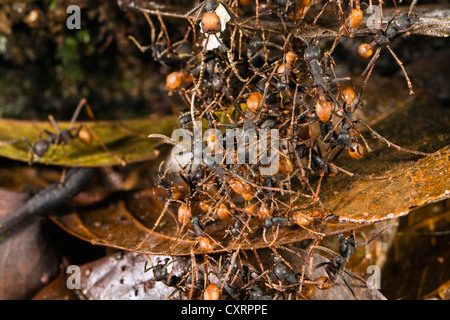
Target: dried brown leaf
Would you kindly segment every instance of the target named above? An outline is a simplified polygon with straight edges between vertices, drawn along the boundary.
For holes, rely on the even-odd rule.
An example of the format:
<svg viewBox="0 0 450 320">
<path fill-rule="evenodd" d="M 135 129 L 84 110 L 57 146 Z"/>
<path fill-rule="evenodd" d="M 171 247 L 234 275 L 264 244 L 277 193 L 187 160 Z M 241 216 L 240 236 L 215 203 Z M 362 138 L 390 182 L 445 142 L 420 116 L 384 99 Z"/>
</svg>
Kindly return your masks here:
<svg viewBox="0 0 450 320">
<path fill-rule="evenodd" d="M 429 100 L 420 100 L 396 112 L 377 124 L 377 131 L 394 142 L 410 149 L 431 152 L 439 150 L 436 154 L 424 157 L 388 148 L 382 143 L 369 142 L 374 151 L 361 160 L 350 160 L 343 155 L 341 161 L 344 168 L 355 173 L 352 177 L 342 174 L 326 179 L 321 189 L 320 198 L 327 212 L 323 212 L 323 216 L 338 217 L 333 220 L 318 220 L 311 229 L 327 235 L 332 235 L 359 228 L 364 224 L 391 219 L 407 214 L 412 208 L 421 206 L 449 197 L 450 183 L 450 174 L 449 152 L 450 134 L 448 130 L 450 122 L 449 111 Z M 115 196 L 112 200 L 88 210 L 81 209 L 72 213 L 53 217 L 54 221 L 69 232 L 92 243 L 120 248 L 137 252 L 153 254 L 188 254 L 192 251 L 199 252 L 196 238 L 186 233 L 187 225 L 181 230 L 176 218 L 177 204 L 169 207 L 159 226 L 154 229 L 155 223 L 162 212 L 166 201 L 164 194 L 155 190 L 144 190 Z M 266 232 L 266 242 L 263 236 L 263 229 L 261 225 L 251 226 L 254 232 L 250 233 L 245 241 L 237 241 L 225 232 L 229 225 L 220 221 L 206 225 L 206 231 L 215 241 L 215 251 L 268 247 L 269 243 L 279 245 L 316 237 L 311 231 L 299 227 L 281 228 L 277 231 L 272 228 Z M 417 138 L 416 132 L 421 132 L 421 137 Z M 371 134 L 365 133 L 366 139 Z"/>
</svg>

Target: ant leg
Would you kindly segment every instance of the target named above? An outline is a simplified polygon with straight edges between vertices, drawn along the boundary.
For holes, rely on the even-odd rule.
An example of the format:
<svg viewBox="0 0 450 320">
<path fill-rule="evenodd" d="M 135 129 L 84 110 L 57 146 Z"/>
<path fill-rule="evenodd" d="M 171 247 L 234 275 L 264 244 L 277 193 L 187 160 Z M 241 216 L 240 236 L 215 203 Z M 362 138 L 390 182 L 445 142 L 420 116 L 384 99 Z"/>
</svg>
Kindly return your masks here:
<svg viewBox="0 0 450 320">
<path fill-rule="evenodd" d="M 19 138 L 11 140 L 6 141 L 2 141 L 0 142 L 0 146 L 14 144 L 22 141 L 26 143 L 27 144 L 29 148 L 28 155 L 30 155 L 31 154 L 29 162 L 28 161 L 29 165 L 32 165 L 34 161 L 34 155 L 36 154 L 34 148 L 34 147 L 31 143 L 27 138 L 23 137 L 24 138 Z M 42 135 L 42 131 L 41 134 L 39 135 Z"/>
<path fill-rule="evenodd" d="M 60 188 L 63 187 L 64 182 L 65 182 L 67 170 L 67 167 L 64 166 L 62 172 L 59 184 L 58 185 Z M 64 159 L 64 163 L 67 163 L 68 157 L 67 153 L 64 147 L 64 145 L 61 145 L 63 152 Z"/>
<path fill-rule="evenodd" d="M 264 86 L 264 91 L 262 99 L 259 107 L 259 111 L 257 117 L 258 118 L 260 117 L 262 113 L 264 108 L 263 107 L 267 98 L 269 86 L 270 86 L 270 82 L 275 73 L 278 68 L 279 64 L 279 62 L 278 60 L 275 64 L 273 69 L 266 82 Z"/>
<path fill-rule="evenodd" d="M 381 50 L 381 46 L 379 46 L 376 51 L 369 63 L 366 67 L 364 71 L 362 72 L 361 76 L 364 76 L 369 72 L 369 76 L 375 62 L 378 58 Z M 369 77 L 367 77 L 364 82 L 364 84 L 367 82 L 368 78 Z M 370 73 L 369 70 L 369 68 L 370 69 Z"/>
<path fill-rule="evenodd" d="M 144 264 L 144 273 L 146 273 L 151 270 L 154 269 L 153 262 L 151 266 L 147 268 L 148 262 L 148 260 L 146 260 Z M 145 254 L 147 258 L 151 261 L 151 257 L 147 254 Z"/>
<path fill-rule="evenodd" d="M 230 262 L 230 266 L 227 271 L 221 285 L 220 289 L 222 290 L 226 282 L 227 283 L 228 281 L 230 276 L 233 269 L 234 264 L 238 255 L 240 251 L 241 243 L 239 246 L 233 254 L 232 254 Z"/>
<path fill-rule="evenodd" d="M 204 7 L 206 3 L 206 1 L 204 1 L 198 5 L 191 10 L 187 13 L 185 15 L 188 20 L 190 15 L 198 10 L 199 10 L 194 21 L 194 25 L 197 22 L 200 16 L 204 9 Z"/>
<path fill-rule="evenodd" d="M 321 246 L 312 246 L 311 249 L 314 249 L 323 251 L 333 255 L 337 257 L 341 257 L 341 255 L 335 252 L 328 248 Z M 315 268 L 319 268 L 320 266 L 318 265 L 325 265 L 330 263 L 328 262 L 323 262 L 316 266 Z"/>
<path fill-rule="evenodd" d="M 70 124 L 70 131 L 72 130 L 76 121 L 83 106 L 84 106 L 88 114 L 91 119 L 95 119 L 94 113 L 93 113 L 92 109 L 89 104 L 85 98 L 84 98 L 82 99 L 81 99 L 71 119 Z M 79 130 L 81 129 L 80 127 Z"/>
<path fill-rule="evenodd" d="M 231 50 L 227 50 L 227 56 L 231 67 L 233 71 L 236 76 L 240 81 L 245 83 L 246 82 L 250 79 L 249 78 L 245 78 L 245 79 L 240 76 L 238 71 L 235 65 L 237 63 L 233 61 L 232 53 Z"/>
<path fill-rule="evenodd" d="M 319 238 L 315 237 L 314 240 L 313 245 L 309 250 L 307 255 L 304 260 L 305 261 L 303 265 L 302 266 L 301 272 L 301 276 L 299 280 L 299 285 L 300 283 L 299 290 L 301 291 L 305 278 L 306 277 L 304 276 L 309 277 L 311 273 L 311 267 L 312 259 L 314 252 L 313 248 L 312 247 L 320 241 Z M 310 269 L 306 275 L 307 270 L 306 269 L 308 266 L 309 263 L 309 269 Z"/>
<path fill-rule="evenodd" d="M 329 3 L 329 1 L 327 1 L 324 6 L 323 6 L 321 11 L 319 13 L 314 20 L 312 25 L 314 26 L 314 24 L 315 26 L 318 20 L 325 10 Z"/>
<path fill-rule="evenodd" d="M 194 93 L 198 89 L 203 81 L 205 65 L 205 56 L 206 48 L 208 44 L 210 35 L 208 34 L 204 45 L 201 54 L 201 62 L 199 78 L 197 83 L 193 89 Z M 194 119 L 193 117 L 192 119 Z"/>
<path fill-rule="evenodd" d="M 284 47 L 272 42 L 268 41 L 253 41 L 248 45 L 251 46 L 255 47 L 260 46 L 267 46 L 275 48 L 280 50 L 281 51 L 285 50 L 284 49 Z M 263 48 L 259 49 L 262 50 L 263 50 Z M 250 58 L 253 59 L 254 59 L 254 57 Z"/>
<path fill-rule="evenodd" d="M 220 1 L 218 1 L 220 5 L 221 4 L 223 6 L 227 13 L 230 17 L 233 22 L 238 28 L 240 31 L 240 32 L 249 34 L 250 36 L 251 34 L 250 32 L 243 29 L 242 28 L 236 19 L 236 17 L 235 15 L 229 8 L 226 4 Z"/>
<path fill-rule="evenodd" d="M 430 153 L 422 152 L 404 148 L 388 140 L 382 136 L 378 133 L 362 120 L 357 120 L 357 122 L 361 123 L 369 129 L 375 136 L 377 138 L 383 142 L 389 147 L 391 147 L 391 146 L 400 151 L 425 156 L 430 156 L 438 154 L 436 152 L 432 153 Z"/>
<path fill-rule="evenodd" d="M 318 264 L 313 268 L 316 269 L 317 269 L 328 266 L 329 264 L 330 266 L 330 262 L 326 261 L 327 262 L 323 262 Z"/>
<path fill-rule="evenodd" d="M 414 8 L 418 1 L 419 0 L 413 0 L 411 3 L 408 13 L 409 16 L 412 12 L 412 11 Z"/>
<path fill-rule="evenodd" d="M 389 45 L 386 45 L 386 47 L 390 52 L 402 70 L 403 73 L 407 83 L 409 90 L 409 94 L 411 95 L 415 94 L 414 93 L 411 82 L 403 65 L 403 64 L 390 47 Z"/>
<path fill-rule="evenodd" d="M 147 46 L 143 46 L 140 44 L 139 43 L 134 36 L 130 35 L 128 37 L 138 48 L 142 53 L 144 53 L 148 50 L 154 45 L 155 41 L 155 27 L 152 21 L 147 12 L 143 12 L 144 15 L 151 29 L 151 44 Z"/>
<path fill-rule="evenodd" d="M 325 159 L 323 167 L 321 170 L 320 176 L 317 188 L 316 189 L 313 200 L 313 206 L 312 213 L 314 213 L 315 209 L 315 207 L 318 197 L 321 185 L 322 180 L 325 174 L 325 172 L 328 166 L 328 161 L 331 154 L 331 150 L 330 150 L 325 157 Z"/>
<path fill-rule="evenodd" d="M 56 131 L 56 136 L 54 144 L 57 145 L 59 144 L 60 134 L 61 136 L 61 130 L 57 123 L 52 115 L 49 115 L 48 118 L 52 125 L 55 129 L 57 132 Z"/>
<path fill-rule="evenodd" d="M 334 168 L 339 171 L 351 177 L 355 176 L 354 175 L 353 173 L 342 168 L 333 164 L 330 164 L 330 167 Z M 340 152 L 344 150 L 345 149 L 341 149 Z"/>
<path fill-rule="evenodd" d="M 150 138 L 160 139 L 164 140 L 167 143 L 171 144 L 175 146 L 179 143 L 178 142 L 172 139 L 167 136 L 160 134 L 151 134 L 147 137 Z"/>
<path fill-rule="evenodd" d="M 367 84 L 368 79 L 369 79 L 374 67 L 374 62 L 378 59 L 381 49 L 381 47 L 378 47 L 373 57 L 364 71 L 361 75 L 363 76 L 367 73 L 366 77 L 364 80 L 360 95 L 360 97 L 362 97 Z"/>
<path fill-rule="evenodd" d="M 255 10 L 256 26 L 255 24 L 256 30 L 259 30 L 259 0 L 255 0 Z"/>
<path fill-rule="evenodd" d="M 104 151 L 114 158 L 124 167 L 126 166 L 127 162 L 114 153 L 112 153 L 94 132 L 85 125 L 84 126 L 84 127 L 89 133 L 97 142 L 102 148 Z"/>
<path fill-rule="evenodd" d="M 199 132 L 198 124 L 196 120 L 195 122 L 195 102 L 196 90 L 194 90 L 192 95 L 190 109 L 191 119 L 193 120 L 193 124 L 194 132 Z"/>
<path fill-rule="evenodd" d="M 170 50 L 171 45 L 171 41 L 166 27 L 163 21 L 159 12 L 157 12 L 157 17 L 160 23 L 161 29 L 165 35 L 166 37 L 167 42 L 166 49 L 168 53 Z"/>
<path fill-rule="evenodd" d="M 354 300 L 359 300 L 354 291 L 352 287 L 343 274 L 341 274 L 341 278 L 345 284 L 351 292 L 353 296 L 356 299 Z"/>
<path fill-rule="evenodd" d="M 23 137 L 24 138 L 19 138 L 11 140 L 5 141 L 0 141 L 0 146 L 7 145 L 9 145 L 17 143 L 23 141 L 31 148 L 33 148 L 33 146 L 28 139 Z"/>
<path fill-rule="evenodd" d="M 227 55 L 230 65 L 231 69 L 232 67 L 233 72 L 240 81 L 245 83 L 246 82 L 250 79 L 249 78 L 245 78 L 245 79 L 241 77 L 235 65 L 236 65 L 236 62 L 233 61 L 233 58 L 231 49 L 228 49 L 224 43 L 218 38 L 216 34 L 213 35 L 217 38 L 216 39 L 221 47 L 227 51 Z M 202 59 L 202 61 L 204 65 L 204 61 Z M 209 36 L 208 34 L 208 38 L 209 40 Z"/>
<path fill-rule="evenodd" d="M 154 225 L 151 230 L 154 231 L 159 225 L 161 220 L 165 214 L 168 210 L 168 208 L 170 204 L 173 200 L 173 194 L 166 202 L 164 206 L 163 210 L 156 221 L 155 221 Z"/>
<path fill-rule="evenodd" d="M 395 225 L 389 225 L 387 226 L 386 226 L 379 231 L 373 236 L 368 240 L 364 242 L 359 243 L 355 243 L 355 246 L 364 246 L 368 244 L 376 238 L 377 236 L 383 232 L 388 228 L 393 226 Z"/>
<path fill-rule="evenodd" d="M 66 137 L 65 139 L 63 136 L 63 141 L 60 141 L 62 132 L 59 126 L 52 115 L 49 115 L 48 118 L 52 125 L 55 129 L 56 131 L 55 138 L 54 142 L 51 143 L 54 147 L 52 152 L 50 156 L 52 156 L 56 150 L 56 149 L 60 144 L 60 142 L 62 142 L 61 145 L 68 142 L 67 140 L 68 138 Z M 48 135 L 52 136 L 53 134 L 47 130 L 42 131 L 48 134 Z M 67 161 L 67 157 L 65 157 L 65 161 Z"/>
</svg>

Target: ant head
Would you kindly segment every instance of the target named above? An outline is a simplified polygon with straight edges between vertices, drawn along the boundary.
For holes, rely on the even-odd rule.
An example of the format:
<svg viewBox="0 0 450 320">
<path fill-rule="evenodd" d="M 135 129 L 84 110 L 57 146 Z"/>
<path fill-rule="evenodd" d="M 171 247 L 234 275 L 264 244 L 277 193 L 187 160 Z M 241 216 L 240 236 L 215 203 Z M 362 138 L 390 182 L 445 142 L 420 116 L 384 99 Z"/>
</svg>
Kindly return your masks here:
<svg viewBox="0 0 450 320">
<path fill-rule="evenodd" d="M 302 144 L 302 145 L 297 146 L 295 150 L 300 158 L 304 158 L 308 156 L 309 154 L 309 149 L 306 145 Z"/>
<path fill-rule="evenodd" d="M 343 236 L 342 234 L 338 235 L 339 240 L 340 242 L 339 249 L 341 256 L 348 256 L 352 255 L 355 249 L 355 241 L 354 234 L 352 231 L 352 235 L 348 238 L 343 238 Z M 350 253 L 349 251 L 350 249 Z"/>
<path fill-rule="evenodd" d="M 187 127 L 188 124 L 192 122 L 191 114 L 188 112 L 183 114 L 182 114 L 179 119 L 179 125 L 182 129 L 183 128 Z"/>
<path fill-rule="evenodd" d="M 51 143 L 47 140 L 40 140 L 36 142 L 31 151 L 33 155 L 36 154 L 39 158 L 45 155 L 49 148 Z"/>
<path fill-rule="evenodd" d="M 199 182 L 204 179 L 205 174 L 205 170 L 204 167 L 201 166 L 200 168 L 199 166 L 193 174 L 192 180 L 195 182 Z"/>
<path fill-rule="evenodd" d="M 338 136 L 336 140 L 336 144 L 337 144 L 340 146 L 345 148 L 346 147 L 350 146 L 352 139 L 350 134 L 348 131 L 342 130 L 338 135 Z"/>
<path fill-rule="evenodd" d="M 263 224 L 265 226 L 263 227 L 267 229 L 273 226 L 273 221 L 271 217 L 270 217 L 266 218 L 266 219 Z"/>
<path fill-rule="evenodd" d="M 416 17 L 411 16 L 410 14 L 404 13 L 402 14 L 394 20 L 394 25 L 397 30 L 400 31 L 406 30 L 410 28 L 416 23 L 420 20 Z"/>
<path fill-rule="evenodd" d="M 157 265 L 153 266 L 153 272 L 155 280 L 160 281 L 166 280 L 168 274 L 168 270 L 167 269 L 170 259 L 168 258 L 167 258 L 163 260 L 165 261 L 163 262 L 159 260 L 158 259 Z"/>
<path fill-rule="evenodd" d="M 224 79 L 218 74 L 214 73 L 212 78 L 211 83 L 215 90 L 220 91 L 224 85 L 225 83 Z"/>
<path fill-rule="evenodd" d="M 200 24 L 201 26 L 202 32 L 206 33 L 207 34 L 213 34 L 220 33 L 221 31 L 221 21 L 219 17 L 216 13 L 212 12 L 206 12 L 203 16 Z"/>
</svg>

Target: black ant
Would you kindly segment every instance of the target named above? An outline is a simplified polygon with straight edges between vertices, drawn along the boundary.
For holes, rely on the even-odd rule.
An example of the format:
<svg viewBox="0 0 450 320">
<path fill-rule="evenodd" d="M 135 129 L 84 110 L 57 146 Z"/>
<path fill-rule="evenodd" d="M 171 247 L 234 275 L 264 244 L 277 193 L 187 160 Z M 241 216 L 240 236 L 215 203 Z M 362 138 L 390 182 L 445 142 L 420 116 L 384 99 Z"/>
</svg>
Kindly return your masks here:
<svg viewBox="0 0 450 320">
<path fill-rule="evenodd" d="M 182 66 L 184 61 L 191 58 L 191 44 L 187 39 L 190 33 L 190 28 L 186 33 L 183 39 L 174 43 L 170 39 L 167 29 L 160 15 L 157 15 L 161 28 L 161 30 L 157 37 L 155 33 L 156 28 L 149 15 L 147 12 L 141 10 L 145 18 L 151 29 L 151 33 L 150 37 L 151 42 L 149 46 L 144 46 L 139 43 L 134 36 L 130 35 L 128 37 L 137 47 L 142 53 L 151 50 L 153 59 L 159 62 L 166 67 L 176 67 L 178 70 Z"/>
<path fill-rule="evenodd" d="M 219 47 L 221 50 L 226 51 L 231 68 L 238 79 L 243 82 L 249 81 L 240 76 L 233 60 L 232 52 L 222 41 L 219 37 L 220 33 L 224 31 L 226 24 L 231 18 L 236 25 L 242 30 L 236 21 L 234 15 L 225 3 L 217 0 L 205 0 L 185 15 L 188 16 L 198 10 L 198 12 L 194 22 L 194 26 L 196 24 L 201 14 L 205 11 L 205 12 L 202 16 L 200 24 L 201 30 L 206 36 L 206 37 L 201 54 L 201 67 L 198 81 L 194 88 L 194 91 L 198 89 L 203 80 L 205 60 L 205 52 Z"/>
<path fill-rule="evenodd" d="M 202 237 L 205 234 L 204 227 L 199 217 L 194 217 L 191 219 L 191 223 L 194 229 L 195 233 L 198 237 Z"/>
<path fill-rule="evenodd" d="M 251 266 L 243 263 L 244 262 L 238 263 L 236 258 L 239 251 L 237 251 L 233 254 L 229 254 L 224 263 L 220 267 L 219 273 L 216 275 L 221 277 L 220 278 L 223 284 L 223 289 L 234 299 L 239 299 L 241 295 L 242 287 L 249 281 L 250 275 L 252 272 Z"/>
<path fill-rule="evenodd" d="M 318 45 L 318 41 L 320 40 L 320 36 L 316 39 L 311 42 L 313 43 L 308 43 L 305 39 L 298 35 L 294 36 L 300 39 L 306 46 L 304 53 L 304 60 L 305 60 L 312 77 L 314 87 L 318 87 L 322 91 L 329 91 L 326 86 L 326 82 L 337 82 L 346 80 L 350 80 L 348 77 L 344 78 L 337 78 L 332 80 L 328 80 L 324 72 L 327 70 L 327 59 L 323 58 L 325 67 L 322 67 L 321 62 L 321 51 Z M 330 51 L 325 54 L 328 57 L 330 57 Z"/>
<path fill-rule="evenodd" d="M 324 160 L 315 149 L 307 147 L 305 144 L 301 144 L 296 147 L 295 151 L 298 156 L 300 159 L 305 158 L 309 159 L 308 160 L 308 164 L 313 171 L 319 173 L 324 170 L 327 173 L 330 169 L 329 165 Z"/>
<path fill-rule="evenodd" d="M 269 217 L 265 219 L 263 225 L 265 229 L 271 228 L 273 225 L 284 226 L 289 226 L 293 224 L 292 219 L 289 217 L 285 217 L 279 216 L 277 217 Z"/>
<path fill-rule="evenodd" d="M 48 151 L 51 145 L 65 145 L 69 143 L 69 140 L 78 138 L 82 142 L 89 147 L 91 145 L 92 141 L 91 133 L 86 129 L 85 125 L 81 125 L 75 129 L 74 124 L 83 106 L 85 106 L 91 115 L 92 113 L 89 106 L 87 103 L 86 99 L 82 99 L 79 103 L 72 117 L 70 124 L 70 128 L 66 130 L 61 130 L 54 119 L 52 115 L 48 116 L 49 120 L 57 132 L 53 133 L 47 130 L 43 131 L 50 136 L 46 139 L 39 140 L 31 147 L 30 154 L 31 152 L 30 164 L 34 162 L 38 162 Z M 35 161 L 34 159 L 35 154 L 39 158 Z"/>
<path fill-rule="evenodd" d="M 410 6 L 408 13 L 401 13 L 397 12 L 391 19 L 384 30 L 380 28 L 374 35 L 374 41 L 360 45 L 358 49 L 358 55 L 364 59 L 368 59 L 373 54 L 372 58 L 364 71 L 363 70 L 362 76 L 368 75 L 367 76 L 364 82 L 364 87 L 369 78 L 375 63 L 379 56 L 383 45 L 387 48 L 402 70 L 408 86 L 410 95 L 414 94 L 411 82 L 402 63 L 390 47 L 390 41 L 395 38 L 411 29 L 419 20 L 418 18 L 411 15 L 412 10 L 417 2 L 417 0 L 413 0 Z M 373 51 L 375 46 L 378 46 L 374 54 Z"/>
<path fill-rule="evenodd" d="M 273 275 L 279 280 L 281 281 L 285 281 L 291 285 L 300 283 L 299 282 L 299 281 L 295 274 L 290 270 L 281 262 L 281 259 L 278 255 L 274 257 L 275 264 L 272 271 Z"/>
<path fill-rule="evenodd" d="M 157 264 L 148 268 L 147 267 L 147 261 L 145 261 L 144 269 L 144 273 L 148 272 L 148 271 L 153 269 L 153 274 L 154 278 L 156 281 L 160 281 L 166 285 L 169 286 L 176 286 L 180 282 L 181 278 L 177 276 L 169 274 L 167 269 L 169 264 L 173 263 L 171 261 L 170 263 L 170 258 L 166 258 L 162 263 L 159 259 L 157 263 Z"/>
<path fill-rule="evenodd" d="M 29 153 L 30 157 L 29 163 L 30 165 L 37 162 L 46 155 L 49 150 L 51 145 L 58 146 L 63 146 L 68 144 L 70 140 L 77 139 L 87 146 L 91 146 L 93 137 L 100 144 L 105 151 L 109 152 L 104 144 L 87 128 L 85 124 L 81 124 L 77 127 L 75 127 L 75 122 L 77 119 L 82 107 L 85 106 L 89 115 L 93 118 L 93 113 L 86 99 L 83 98 L 79 103 L 71 119 L 69 129 L 61 130 L 52 115 L 48 116 L 49 121 L 55 129 L 57 133 L 54 133 L 46 129 L 41 132 L 40 136 L 44 133 L 49 136 L 45 139 L 40 139 L 32 145 L 29 140 L 24 137 L 9 143 L 20 141 L 25 141 L 30 147 Z M 126 164 L 122 159 L 118 158 L 118 159 L 124 167 Z"/>
<path fill-rule="evenodd" d="M 316 249 L 321 250 L 328 253 L 332 255 L 332 258 L 328 261 L 319 264 L 315 266 L 315 269 L 319 268 L 324 267 L 327 274 L 332 284 L 335 284 L 336 279 L 340 276 L 355 298 L 357 298 L 353 289 L 348 282 L 346 278 L 342 276 L 344 272 L 350 274 L 345 268 L 346 265 L 355 251 L 356 246 L 364 246 L 368 244 L 376 238 L 380 234 L 386 229 L 391 225 L 385 227 L 374 235 L 368 240 L 364 242 L 357 243 L 355 237 L 355 232 L 351 231 L 350 237 L 344 238 L 343 234 L 337 235 L 340 243 L 339 246 L 339 254 L 325 247 L 319 246 L 312 246 L 312 249 Z"/>
<path fill-rule="evenodd" d="M 230 229 L 230 234 L 235 238 L 237 238 L 241 235 L 242 231 L 243 226 L 244 228 L 244 223 L 239 219 L 237 219 L 234 224 Z"/>
</svg>

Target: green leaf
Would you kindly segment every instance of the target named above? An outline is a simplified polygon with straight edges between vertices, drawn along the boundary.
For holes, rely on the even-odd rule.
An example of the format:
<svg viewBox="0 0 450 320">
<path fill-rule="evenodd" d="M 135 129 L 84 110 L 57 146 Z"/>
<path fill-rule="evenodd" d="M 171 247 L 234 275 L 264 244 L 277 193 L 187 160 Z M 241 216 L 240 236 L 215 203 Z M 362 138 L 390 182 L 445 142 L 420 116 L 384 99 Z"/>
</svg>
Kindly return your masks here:
<svg viewBox="0 0 450 320">
<path fill-rule="evenodd" d="M 161 142 L 153 139 L 148 139 L 149 133 L 158 133 L 170 136 L 176 125 L 176 117 L 164 117 L 166 118 L 117 121 L 107 121 L 87 122 L 86 126 L 97 138 L 92 139 L 92 146 L 86 146 L 78 139 L 71 139 L 67 145 L 51 145 L 48 151 L 38 162 L 49 165 L 59 165 L 69 167 L 95 167 L 121 165 L 154 159 L 159 155 L 159 151 L 155 149 Z M 0 156 L 20 161 L 28 162 L 30 158 L 30 144 L 34 145 L 39 139 L 46 139 L 50 136 L 44 131 L 45 129 L 55 134 L 56 130 L 48 121 L 25 121 L 5 119 L 0 119 Z M 70 127 L 70 123 L 61 121 L 58 125 L 62 131 Z M 107 146 L 105 151 L 101 144 Z M 76 129 L 81 124 L 76 124 Z"/>
</svg>

